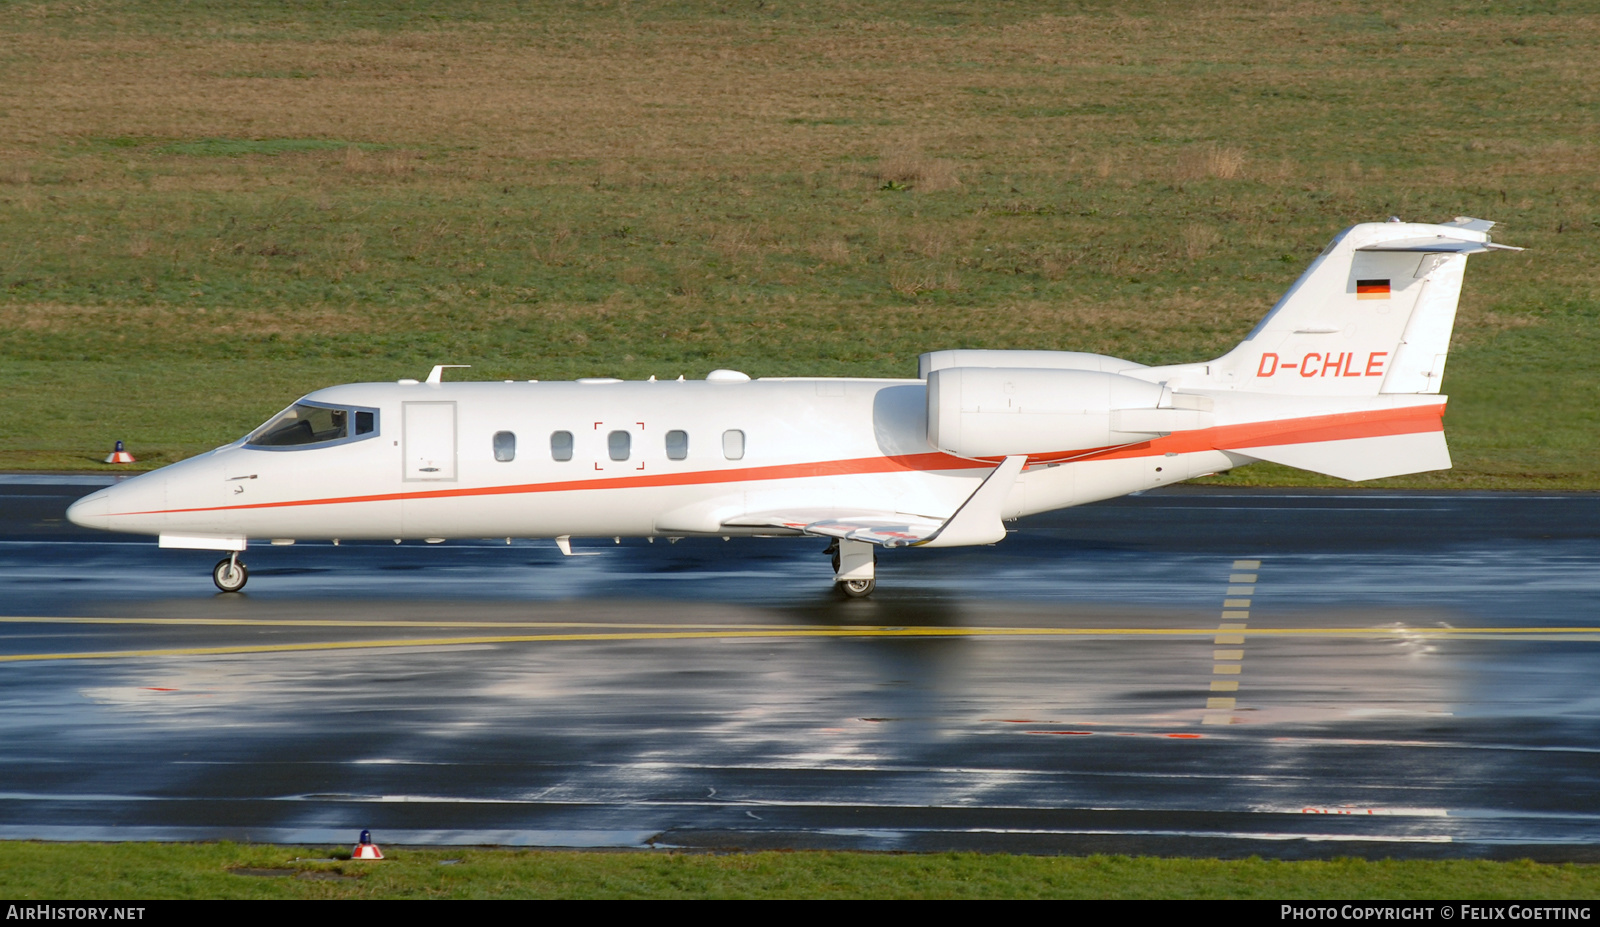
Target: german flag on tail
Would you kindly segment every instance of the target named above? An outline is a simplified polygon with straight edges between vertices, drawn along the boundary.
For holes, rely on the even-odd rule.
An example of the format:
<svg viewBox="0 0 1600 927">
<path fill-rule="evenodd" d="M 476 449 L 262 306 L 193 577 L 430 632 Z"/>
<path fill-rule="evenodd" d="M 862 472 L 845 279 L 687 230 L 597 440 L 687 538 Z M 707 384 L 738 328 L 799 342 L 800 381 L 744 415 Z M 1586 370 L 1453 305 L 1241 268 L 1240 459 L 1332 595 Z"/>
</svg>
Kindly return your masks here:
<svg viewBox="0 0 1600 927">
<path fill-rule="evenodd" d="M 1390 279 L 1358 279 L 1356 290 L 1358 300 L 1379 299 L 1388 299 L 1390 295 Z"/>
</svg>

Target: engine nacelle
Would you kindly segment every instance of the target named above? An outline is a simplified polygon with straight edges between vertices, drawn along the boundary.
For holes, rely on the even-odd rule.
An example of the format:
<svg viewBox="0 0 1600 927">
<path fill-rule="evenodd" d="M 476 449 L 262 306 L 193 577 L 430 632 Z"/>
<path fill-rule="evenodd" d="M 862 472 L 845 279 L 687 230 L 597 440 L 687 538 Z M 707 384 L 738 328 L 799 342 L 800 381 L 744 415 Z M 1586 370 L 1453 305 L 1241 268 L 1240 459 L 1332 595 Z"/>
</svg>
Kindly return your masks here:
<svg viewBox="0 0 1600 927">
<path fill-rule="evenodd" d="M 926 353 L 919 356 L 919 378 L 926 379 L 932 372 L 955 367 L 1051 369 L 1083 370 L 1109 373 L 1125 373 L 1131 370 L 1146 369 L 1145 365 L 1119 358 L 1091 353 L 1037 350 L 952 349 Z"/>
<path fill-rule="evenodd" d="M 927 377 L 928 440 L 938 450 L 960 457 L 987 458 L 1021 454 L 1036 455 L 1092 449 L 1147 441 L 1159 434 L 1164 388 L 1158 384 L 1112 373 L 1083 370 L 966 367 L 933 370 Z"/>
</svg>

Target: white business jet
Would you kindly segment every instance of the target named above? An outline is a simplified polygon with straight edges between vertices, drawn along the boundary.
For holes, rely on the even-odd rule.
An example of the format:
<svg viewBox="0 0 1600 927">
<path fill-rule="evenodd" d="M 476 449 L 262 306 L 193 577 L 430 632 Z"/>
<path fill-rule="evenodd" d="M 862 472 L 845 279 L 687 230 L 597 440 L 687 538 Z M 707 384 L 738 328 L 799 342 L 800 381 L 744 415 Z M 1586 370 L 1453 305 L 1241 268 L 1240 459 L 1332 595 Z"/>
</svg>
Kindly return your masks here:
<svg viewBox="0 0 1600 927">
<path fill-rule="evenodd" d="M 1211 362 L 1153 367 L 1102 355 L 1057 351 L 947 350 L 922 355 L 917 379 L 759 378 L 719 369 L 702 381 L 583 379 L 572 382 L 443 382 L 443 365 L 424 380 L 340 385 L 312 392 L 237 442 L 93 493 L 70 506 L 69 519 L 80 526 L 159 536 L 160 547 L 225 551 L 212 573 L 216 586 L 231 593 L 246 585 L 246 540 L 553 538 L 569 554 L 569 537 L 814 536 L 830 539 L 836 587 L 851 598 L 874 591 L 876 548 L 988 545 L 1004 539 L 1008 520 L 1119 496 L 1263 460 L 1355 481 L 1451 467 L 1441 422 L 1446 400 L 1439 392 L 1467 254 L 1511 248 L 1489 242 L 1492 222 L 1462 217 L 1439 225 L 1399 222 L 1359 224 L 1337 235 L 1238 348 Z"/>
</svg>

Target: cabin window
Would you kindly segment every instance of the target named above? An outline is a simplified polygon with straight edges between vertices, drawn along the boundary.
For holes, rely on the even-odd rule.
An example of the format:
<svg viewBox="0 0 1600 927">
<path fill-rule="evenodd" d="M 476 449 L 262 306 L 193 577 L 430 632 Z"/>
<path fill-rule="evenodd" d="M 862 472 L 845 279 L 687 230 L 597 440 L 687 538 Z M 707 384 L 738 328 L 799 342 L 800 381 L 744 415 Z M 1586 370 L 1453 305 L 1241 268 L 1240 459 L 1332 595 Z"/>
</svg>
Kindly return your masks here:
<svg viewBox="0 0 1600 927">
<path fill-rule="evenodd" d="M 275 416 L 245 439 L 245 446 L 261 449 L 289 450 L 340 443 L 377 435 L 377 410 L 340 408 L 302 400 Z"/>
<path fill-rule="evenodd" d="M 723 433 L 723 450 L 725 458 L 731 460 L 740 460 L 744 456 L 745 446 L 745 436 L 743 430 L 728 430 Z"/>
<path fill-rule="evenodd" d="M 665 442 L 667 457 L 672 460 L 682 460 L 686 458 L 688 453 L 688 437 L 686 432 L 682 430 L 671 430 L 666 433 Z"/>
<path fill-rule="evenodd" d="M 500 462 L 509 462 L 514 460 L 516 448 L 516 438 L 514 433 L 507 431 L 496 432 L 492 440 L 494 459 Z"/>
<path fill-rule="evenodd" d="M 614 461 L 624 461 L 629 459 L 631 447 L 631 434 L 627 431 L 618 430 L 610 432 L 608 436 L 608 450 L 610 459 Z"/>
<path fill-rule="evenodd" d="M 556 461 L 570 461 L 573 457 L 574 440 L 571 432 L 565 431 L 552 432 L 550 441 L 552 458 Z"/>
</svg>

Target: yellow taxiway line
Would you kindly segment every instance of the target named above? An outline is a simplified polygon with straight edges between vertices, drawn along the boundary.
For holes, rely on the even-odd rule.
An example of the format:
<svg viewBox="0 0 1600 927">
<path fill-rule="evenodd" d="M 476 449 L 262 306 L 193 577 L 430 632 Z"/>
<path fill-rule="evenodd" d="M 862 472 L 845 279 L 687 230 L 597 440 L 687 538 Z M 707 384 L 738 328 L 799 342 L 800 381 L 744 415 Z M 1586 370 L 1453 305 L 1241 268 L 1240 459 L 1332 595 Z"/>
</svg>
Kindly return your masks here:
<svg viewBox="0 0 1600 927">
<path fill-rule="evenodd" d="M 410 627 L 434 629 L 446 627 L 489 627 L 550 628 L 548 633 L 307 642 L 0 655 L 0 663 L 34 661 L 116 659 L 169 656 L 197 656 L 387 648 L 463 646 L 537 642 L 738 639 L 1000 637 L 1210 637 L 1218 632 L 1212 627 L 1145 628 L 974 627 L 884 626 L 873 627 L 700 625 L 686 631 L 682 625 L 555 622 L 438 622 L 307 620 L 84 618 L 33 618 L 0 616 L 0 623 L 182 625 L 187 626 L 342 627 Z M 1398 637 L 1423 638 L 1484 636 L 1561 637 L 1600 636 L 1600 627 L 1470 627 L 1430 628 L 1429 627 L 1255 628 L 1238 632 L 1247 636 Z M 627 629 L 615 631 L 557 631 L 553 629 L 578 627 Z"/>
<path fill-rule="evenodd" d="M 685 623 L 670 624 L 659 622 L 504 621 L 492 620 L 411 620 L 307 619 L 67 617 L 0 616 L 0 624 L 22 623 L 106 625 L 299 627 L 316 628 L 587 628 L 654 629 L 684 627 Z M 760 629 L 784 630 L 799 629 L 827 629 L 834 625 L 756 624 L 745 623 L 731 624 L 692 622 L 687 625 L 695 628 Z"/>
</svg>

